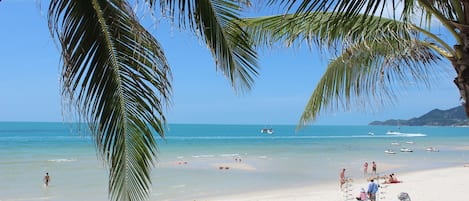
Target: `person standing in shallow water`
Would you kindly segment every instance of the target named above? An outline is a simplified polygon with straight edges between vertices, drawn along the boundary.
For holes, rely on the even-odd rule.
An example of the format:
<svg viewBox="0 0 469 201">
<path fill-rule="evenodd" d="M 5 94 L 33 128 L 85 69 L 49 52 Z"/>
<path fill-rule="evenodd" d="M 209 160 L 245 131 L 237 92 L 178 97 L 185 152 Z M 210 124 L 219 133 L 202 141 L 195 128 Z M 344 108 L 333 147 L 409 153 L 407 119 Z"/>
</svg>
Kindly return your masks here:
<svg viewBox="0 0 469 201">
<path fill-rule="evenodd" d="M 340 180 L 340 187 L 342 190 L 343 184 L 345 184 L 346 180 L 345 177 L 345 170 L 347 169 L 343 168 L 341 171 L 339 176 Z"/>
<path fill-rule="evenodd" d="M 366 177 L 368 174 L 368 164 L 366 161 L 363 166 L 364 173 L 364 177 Z"/>
<path fill-rule="evenodd" d="M 377 166 L 374 160 L 372 163 L 372 171 L 373 177 L 376 176 Z"/>
<path fill-rule="evenodd" d="M 46 188 L 48 186 L 50 181 L 50 177 L 48 173 L 46 173 L 44 177 L 44 181 Z"/>
</svg>

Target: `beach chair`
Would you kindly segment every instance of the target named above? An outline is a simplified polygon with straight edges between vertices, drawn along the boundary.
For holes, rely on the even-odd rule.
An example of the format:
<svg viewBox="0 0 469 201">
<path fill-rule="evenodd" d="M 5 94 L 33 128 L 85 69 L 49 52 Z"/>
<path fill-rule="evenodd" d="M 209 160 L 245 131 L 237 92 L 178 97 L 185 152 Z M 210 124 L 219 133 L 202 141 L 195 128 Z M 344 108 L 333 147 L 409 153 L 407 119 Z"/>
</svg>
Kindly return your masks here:
<svg viewBox="0 0 469 201">
<path fill-rule="evenodd" d="M 401 201 L 411 201 L 410 196 L 409 197 L 408 193 L 402 192 L 399 194 L 398 195 L 398 199 Z"/>
</svg>

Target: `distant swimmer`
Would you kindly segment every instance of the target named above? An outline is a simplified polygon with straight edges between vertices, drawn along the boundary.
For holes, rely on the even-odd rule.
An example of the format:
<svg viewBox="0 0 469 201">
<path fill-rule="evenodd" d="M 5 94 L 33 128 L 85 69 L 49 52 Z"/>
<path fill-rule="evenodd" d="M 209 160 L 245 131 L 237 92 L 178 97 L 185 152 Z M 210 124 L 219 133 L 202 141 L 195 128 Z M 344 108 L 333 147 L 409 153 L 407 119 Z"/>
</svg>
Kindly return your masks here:
<svg viewBox="0 0 469 201">
<path fill-rule="evenodd" d="M 44 177 L 44 182 L 47 188 L 47 186 L 48 186 L 50 181 L 50 177 L 48 173 L 46 173 Z"/>
</svg>

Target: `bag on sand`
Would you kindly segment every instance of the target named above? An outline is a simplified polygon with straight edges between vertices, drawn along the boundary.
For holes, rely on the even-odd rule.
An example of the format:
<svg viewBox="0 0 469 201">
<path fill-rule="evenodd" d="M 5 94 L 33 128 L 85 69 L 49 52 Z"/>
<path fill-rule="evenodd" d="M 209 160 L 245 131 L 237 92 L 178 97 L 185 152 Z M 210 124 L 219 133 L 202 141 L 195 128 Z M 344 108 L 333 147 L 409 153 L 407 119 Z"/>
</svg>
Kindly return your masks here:
<svg viewBox="0 0 469 201">
<path fill-rule="evenodd" d="M 404 192 L 402 192 L 398 195 L 398 199 L 401 201 L 411 201 L 410 197 L 409 197 L 408 193 Z"/>
</svg>

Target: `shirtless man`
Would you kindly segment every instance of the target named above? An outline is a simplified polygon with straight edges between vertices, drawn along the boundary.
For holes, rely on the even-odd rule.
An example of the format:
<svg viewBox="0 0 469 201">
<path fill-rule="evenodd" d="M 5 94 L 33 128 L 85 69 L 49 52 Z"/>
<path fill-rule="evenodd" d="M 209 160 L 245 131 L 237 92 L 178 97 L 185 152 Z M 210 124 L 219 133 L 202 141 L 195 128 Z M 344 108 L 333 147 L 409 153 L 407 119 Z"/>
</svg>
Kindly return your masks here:
<svg viewBox="0 0 469 201">
<path fill-rule="evenodd" d="M 49 183 L 50 179 L 50 177 L 48 173 L 46 173 L 44 177 L 44 182 L 46 186 L 47 187 Z"/>
<path fill-rule="evenodd" d="M 342 190 L 343 183 L 344 185 L 346 181 L 345 176 L 345 170 L 347 169 L 343 168 L 341 171 L 339 176 L 340 180 L 340 187 Z"/>
</svg>

